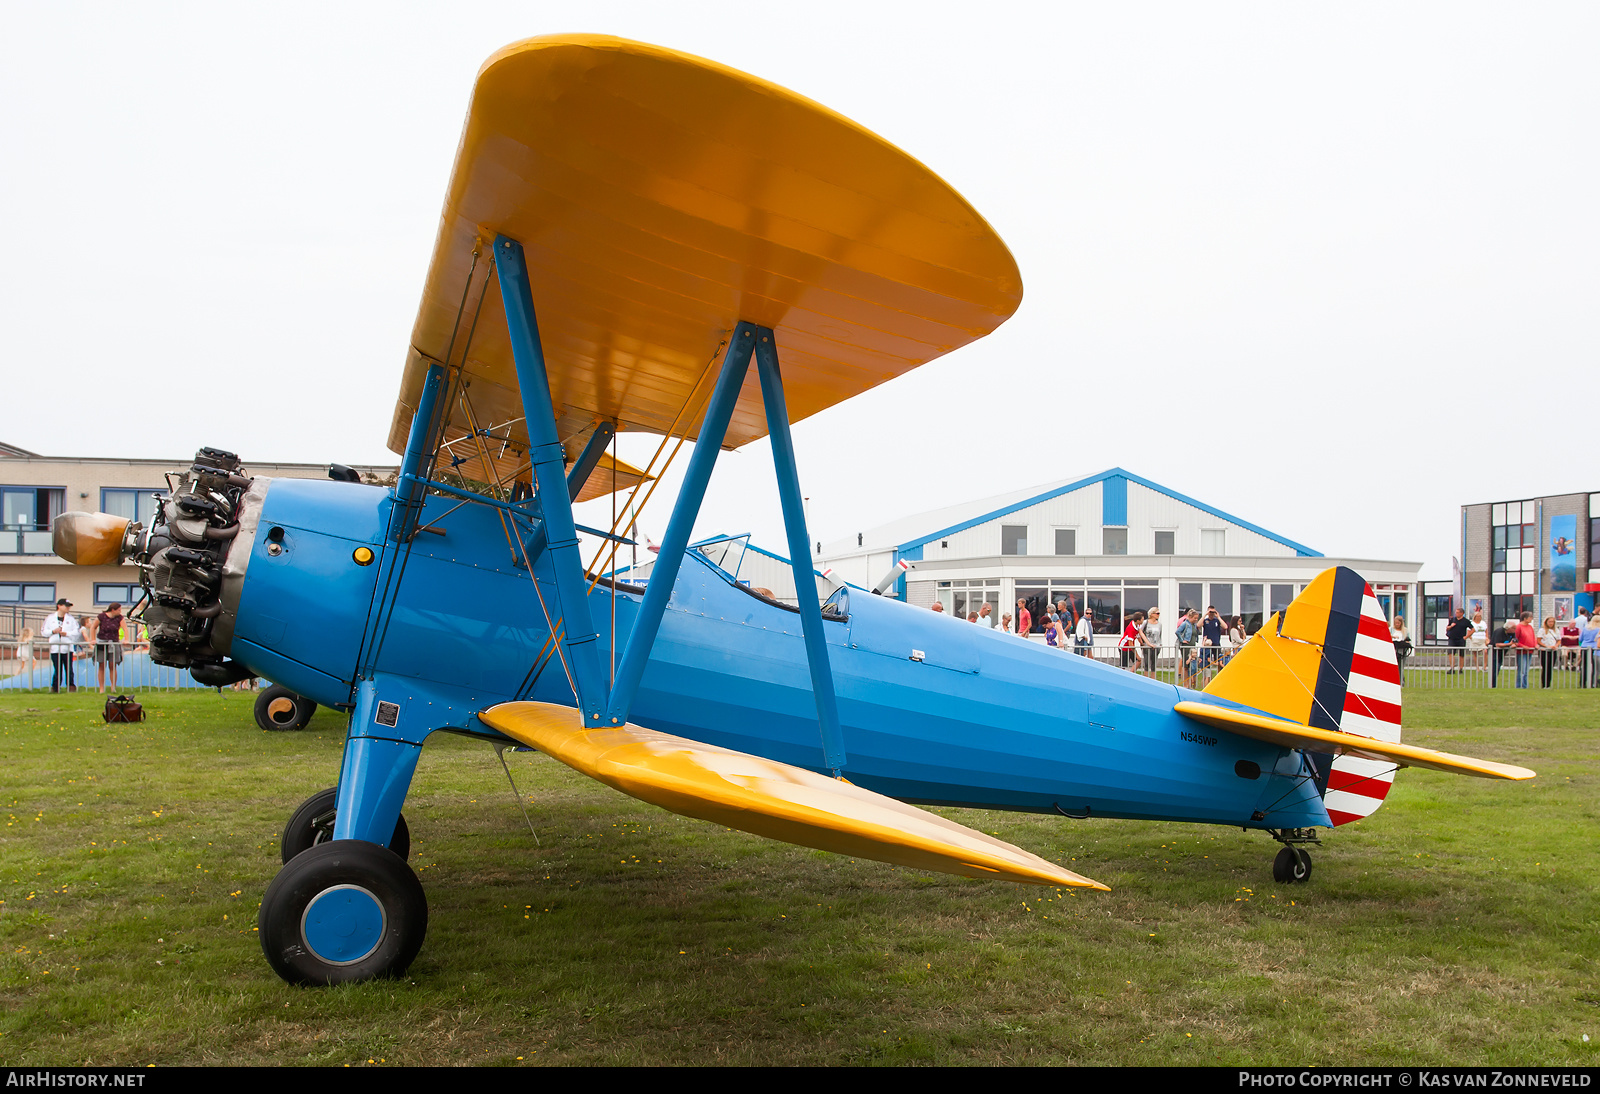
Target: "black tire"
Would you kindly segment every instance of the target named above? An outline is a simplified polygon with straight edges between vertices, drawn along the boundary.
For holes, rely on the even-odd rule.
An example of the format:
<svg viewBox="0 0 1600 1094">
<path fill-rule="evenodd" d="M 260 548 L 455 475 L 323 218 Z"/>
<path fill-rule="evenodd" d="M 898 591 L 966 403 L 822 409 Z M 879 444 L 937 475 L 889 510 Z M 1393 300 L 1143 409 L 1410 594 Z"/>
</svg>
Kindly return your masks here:
<svg viewBox="0 0 1600 1094">
<path fill-rule="evenodd" d="M 362 840 L 338 840 L 314 846 L 285 865 L 267 889 L 257 920 L 263 954 L 280 977 L 292 984 L 331 985 L 402 975 L 421 949 L 427 930 L 427 901 L 419 879 L 403 861 L 386 849 Z"/>
<path fill-rule="evenodd" d="M 261 691 L 254 705 L 254 717 L 259 727 L 266 731 L 302 731 L 311 719 L 317 707 L 316 703 L 279 685 L 273 685 Z"/>
<path fill-rule="evenodd" d="M 1272 872 L 1274 881 L 1286 884 L 1304 883 L 1309 880 L 1312 870 L 1311 859 L 1308 852 L 1301 849 L 1285 846 L 1279 852 L 1274 860 Z"/>
<path fill-rule="evenodd" d="M 292 815 L 285 828 L 281 842 L 281 859 L 286 864 L 300 854 L 315 846 L 332 841 L 336 812 L 337 787 L 332 787 L 311 796 Z M 402 813 L 398 818 L 388 848 L 404 862 L 409 858 L 410 842 L 408 826 Z"/>
</svg>

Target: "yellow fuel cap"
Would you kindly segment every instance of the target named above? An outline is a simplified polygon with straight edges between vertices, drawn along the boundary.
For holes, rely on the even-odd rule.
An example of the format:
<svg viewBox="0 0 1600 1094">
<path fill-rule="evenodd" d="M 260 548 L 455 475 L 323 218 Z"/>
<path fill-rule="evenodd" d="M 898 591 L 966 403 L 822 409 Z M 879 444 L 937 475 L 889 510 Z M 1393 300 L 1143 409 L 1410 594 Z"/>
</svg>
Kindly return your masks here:
<svg viewBox="0 0 1600 1094">
<path fill-rule="evenodd" d="M 369 547 L 363 546 L 359 546 L 353 553 L 353 559 L 359 565 L 364 566 L 368 565 L 373 561 L 375 556 L 373 551 Z"/>
</svg>

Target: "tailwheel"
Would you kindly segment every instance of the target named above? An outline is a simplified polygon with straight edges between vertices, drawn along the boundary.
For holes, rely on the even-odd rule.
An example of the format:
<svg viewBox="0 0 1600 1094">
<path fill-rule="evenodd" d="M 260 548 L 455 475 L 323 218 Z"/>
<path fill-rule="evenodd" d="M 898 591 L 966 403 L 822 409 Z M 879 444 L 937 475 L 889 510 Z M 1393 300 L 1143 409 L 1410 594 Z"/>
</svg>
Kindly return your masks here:
<svg viewBox="0 0 1600 1094">
<path fill-rule="evenodd" d="M 414 872 L 390 850 L 362 840 L 336 840 L 311 847 L 284 866 L 265 892 L 257 923 L 265 956 L 280 977 L 294 984 L 331 985 L 403 974 L 421 948 L 427 929 L 427 906 L 424 891 Z"/>
<path fill-rule="evenodd" d="M 300 805 L 286 824 L 281 842 L 281 859 L 285 863 L 312 847 L 332 840 L 336 818 L 337 786 L 316 793 Z M 402 813 L 398 818 L 387 848 L 403 860 L 408 860 L 410 847 L 409 829 Z"/>
<path fill-rule="evenodd" d="M 1305 882 L 1309 880 L 1312 870 L 1311 858 L 1308 852 L 1302 848 L 1293 846 L 1285 846 L 1278 852 L 1273 864 L 1273 877 L 1276 882 L 1289 884 Z"/>
</svg>

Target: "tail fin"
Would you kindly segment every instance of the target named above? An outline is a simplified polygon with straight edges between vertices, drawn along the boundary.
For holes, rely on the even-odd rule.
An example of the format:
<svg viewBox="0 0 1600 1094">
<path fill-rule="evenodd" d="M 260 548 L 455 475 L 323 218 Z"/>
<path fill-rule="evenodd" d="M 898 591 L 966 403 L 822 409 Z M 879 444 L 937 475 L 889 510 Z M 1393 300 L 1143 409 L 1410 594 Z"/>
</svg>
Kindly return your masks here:
<svg viewBox="0 0 1600 1094">
<path fill-rule="evenodd" d="M 1354 570 L 1341 566 L 1322 572 L 1280 615 L 1276 615 L 1240 649 L 1204 691 L 1209 694 L 1309 726 L 1398 743 L 1401 737 L 1401 679 L 1388 624 L 1370 588 Z M 1392 783 L 1396 764 L 1353 756 L 1311 752 L 1325 806 L 1335 826 L 1373 814 L 1382 803 Z"/>
</svg>

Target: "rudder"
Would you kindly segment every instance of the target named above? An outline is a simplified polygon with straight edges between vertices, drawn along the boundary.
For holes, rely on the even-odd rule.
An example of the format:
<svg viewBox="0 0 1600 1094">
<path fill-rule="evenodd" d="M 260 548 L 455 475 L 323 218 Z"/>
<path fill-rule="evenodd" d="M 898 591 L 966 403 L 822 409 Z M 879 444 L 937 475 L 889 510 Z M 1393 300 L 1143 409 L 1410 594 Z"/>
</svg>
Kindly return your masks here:
<svg viewBox="0 0 1600 1094">
<path fill-rule="evenodd" d="M 1276 614 L 1236 654 L 1204 690 L 1206 694 L 1233 701 L 1308 726 L 1394 742 L 1401 738 L 1401 679 L 1388 624 L 1370 587 L 1355 571 L 1343 566 L 1324 571 L 1280 614 Z M 1339 825 L 1371 815 L 1382 803 L 1394 778 L 1395 763 L 1350 756 L 1308 753 L 1317 772 L 1317 783 L 1332 823 Z"/>
</svg>

